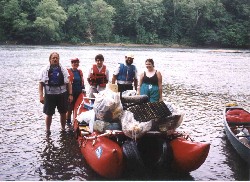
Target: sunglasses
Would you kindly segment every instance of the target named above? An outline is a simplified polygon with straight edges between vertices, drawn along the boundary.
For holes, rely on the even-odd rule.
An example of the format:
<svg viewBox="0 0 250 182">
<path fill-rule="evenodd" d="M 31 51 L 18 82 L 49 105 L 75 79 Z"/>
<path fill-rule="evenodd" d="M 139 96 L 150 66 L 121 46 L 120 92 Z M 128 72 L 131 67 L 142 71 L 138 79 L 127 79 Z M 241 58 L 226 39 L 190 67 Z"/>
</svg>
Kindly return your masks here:
<svg viewBox="0 0 250 182">
<path fill-rule="evenodd" d="M 79 61 L 71 61 L 72 65 L 74 63 L 78 63 L 79 65 Z"/>
</svg>

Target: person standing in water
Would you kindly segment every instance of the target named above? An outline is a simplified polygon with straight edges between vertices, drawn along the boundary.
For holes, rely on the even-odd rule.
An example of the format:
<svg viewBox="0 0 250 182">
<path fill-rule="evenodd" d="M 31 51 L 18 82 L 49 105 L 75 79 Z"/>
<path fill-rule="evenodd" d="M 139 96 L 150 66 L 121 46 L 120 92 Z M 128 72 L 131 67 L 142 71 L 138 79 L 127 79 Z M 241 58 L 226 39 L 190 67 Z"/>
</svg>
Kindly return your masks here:
<svg viewBox="0 0 250 182">
<path fill-rule="evenodd" d="M 113 74 L 112 83 L 113 85 L 117 81 L 118 88 L 118 92 L 122 93 L 123 92 L 127 90 L 133 90 L 133 82 L 135 90 L 137 90 L 138 81 L 137 76 L 137 69 L 134 64 L 133 66 L 134 55 L 130 53 L 125 56 L 125 64 L 121 63 L 120 62 Z"/>
<path fill-rule="evenodd" d="M 91 98 L 95 98 L 94 93 L 98 93 L 101 91 L 105 90 L 107 84 L 109 80 L 109 71 L 106 66 L 106 65 L 103 64 L 104 60 L 104 56 L 101 54 L 99 54 L 95 56 L 95 60 L 96 64 L 93 64 L 93 65 L 89 71 L 88 78 L 87 78 L 89 85 L 90 83 L 89 97 Z"/>
<path fill-rule="evenodd" d="M 154 66 L 154 62 L 153 59 L 147 59 L 145 62 L 146 69 L 147 70 L 140 74 L 139 81 L 139 85 L 137 90 L 137 94 L 140 95 L 147 95 L 149 99 L 150 102 L 155 102 L 162 101 L 162 76 L 160 72 L 160 71 L 155 70 Z"/>
<path fill-rule="evenodd" d="M 66 114 L 68 107 L 68 103 L 70 102 L 71 103 L 73 99 L 72 92 L 72 86 L 70 81 L 69 80 L 69 75 L 67 69 L 63 67 L 62 66 L 59 62 L 59 54 L 56 52 L 54 52 L 50 54 L 49 59 L 49 65 L 44 69 L 42 71 L 39 78 L 39 91 L 40 101 L 43 105 L 44 103 L 43 111 L 46 115 L 45 119 L 46 127 L 46 131 L 49 135 L 50 133 L 50 128 L 52 121 L 52 117 L 54 113 L 55 115 L 55 110 L 56 106 L 60 114 L 60 118 L 61 126 L 62 130 L 65 130 L 66 120 Z"/>
<path fill-rule="evenodd" d="M 78 69 L 80 61 L 78 58 L 74 58 L 72 59 L 71 60 L 71 66 L 73 66 L 69 69 L 68 70 L 69 75 L 70 75 L 69 79 L 72 85 L 72 88 L 73 100 L 69 105 L 68 111 L 66 115 L 67 119 L 67 124 L 71 124 L 71 118 L 72 112 L 74 108 L 74 106 L 78 97 L 82 92 L 83 89 L 85 89 L 84 83 L 84 79 L 82 70 L 80 69 Z"/>
</svg>

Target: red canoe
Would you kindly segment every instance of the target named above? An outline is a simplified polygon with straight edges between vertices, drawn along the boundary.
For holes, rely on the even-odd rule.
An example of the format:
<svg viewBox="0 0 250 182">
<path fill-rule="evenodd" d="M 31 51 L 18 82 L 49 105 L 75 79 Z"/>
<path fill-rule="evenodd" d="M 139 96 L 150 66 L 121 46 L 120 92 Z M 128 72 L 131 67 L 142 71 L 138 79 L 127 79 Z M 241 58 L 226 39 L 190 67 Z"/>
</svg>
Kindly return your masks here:
<svg viewBox="0 0 250 182">
<path fill-rule="evenodd" d="M 171 169 L 180 172 L 187 173 L 197 169 L 204 163 L 208 155 L 210 144 L 198 142 L 193 142 L 186 139 L 182 136 L 176 134 L 171 136 L 157 132 L 151 131 L 135 143 L 134 141 L 124 135 L 122 131 L 110 131 L 103 133 L 94 132 L 92 133 L 88 132 L 88 126 L 82 126 L 75 118 L 74 125 L 74 131 L 82 153 L 88 164 L 93 170 L 101 176 L 110 179 L 118 179 L 129 166 L 136 169 L 146 167 L 161 167 L 167 164 L 167 166 L 171 166 Z M 74 118 L 83 112 L 90 110 L 90 103 L 89 99 L 85 97 L 85 94 L 81 94 L 76 102 L 74 110 Z"/>
</svg>

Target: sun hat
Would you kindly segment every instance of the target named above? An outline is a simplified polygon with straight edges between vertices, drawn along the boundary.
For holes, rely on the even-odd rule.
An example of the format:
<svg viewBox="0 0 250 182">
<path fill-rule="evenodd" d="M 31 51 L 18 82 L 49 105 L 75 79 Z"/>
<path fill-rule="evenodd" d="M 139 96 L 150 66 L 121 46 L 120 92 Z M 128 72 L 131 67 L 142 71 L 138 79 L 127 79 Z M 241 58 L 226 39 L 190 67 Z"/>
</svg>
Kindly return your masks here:
<svg viewBox="0 0 250 182">
<path fill-rule="evenodd" d="M 127 52 L 126 57 L 134 58 L 134 55 L 132 53 L 128 53 Z"/>
</svg>

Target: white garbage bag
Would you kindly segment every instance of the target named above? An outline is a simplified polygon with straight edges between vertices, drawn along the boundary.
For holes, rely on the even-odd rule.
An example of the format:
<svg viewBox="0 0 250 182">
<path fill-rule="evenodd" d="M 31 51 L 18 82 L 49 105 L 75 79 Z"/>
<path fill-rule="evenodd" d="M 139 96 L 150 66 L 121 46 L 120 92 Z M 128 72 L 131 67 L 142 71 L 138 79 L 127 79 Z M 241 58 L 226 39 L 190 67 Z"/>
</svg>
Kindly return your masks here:
<svg viewBox="0 0 250 182">
<path fill-rule="evenodd" d="M 81 124 L 81 122 L 85 122 L 89 124 L 91 122 L 89 121 L 94 121 L 95 119 L 95 112 L 92 110 L 88 110 L 90 111 L 83 112 L 76 117 L 77 121 L 79 121 Z"/>
<path fill-rule="evenodd" d="M 122 116 L 121 119 L 122 129 L 125 135 L 135 140 L 143 136 L 146 132 L 150 131 L 150 130 L 152 126 L 152 121 L 144 122 L 139 123 L 141 122 L 135 120 L 134 118 L 134 114 L 132 112 L 128 111 L 124 111 Z"/>
<path fill-rule="evenodd" d="M 119 93 L 114 92 L 109 89 L 105 89 L 105 90 L 100 92 L 97 94 L 96 95 L 95 101 L 93 107 L 96 117 L 96 119 L 106 121 L 111 121 L 120 118 L 121 114 L 122 114 L 123 108 L 120 100 L 120 96 Z"/>
</svg>

